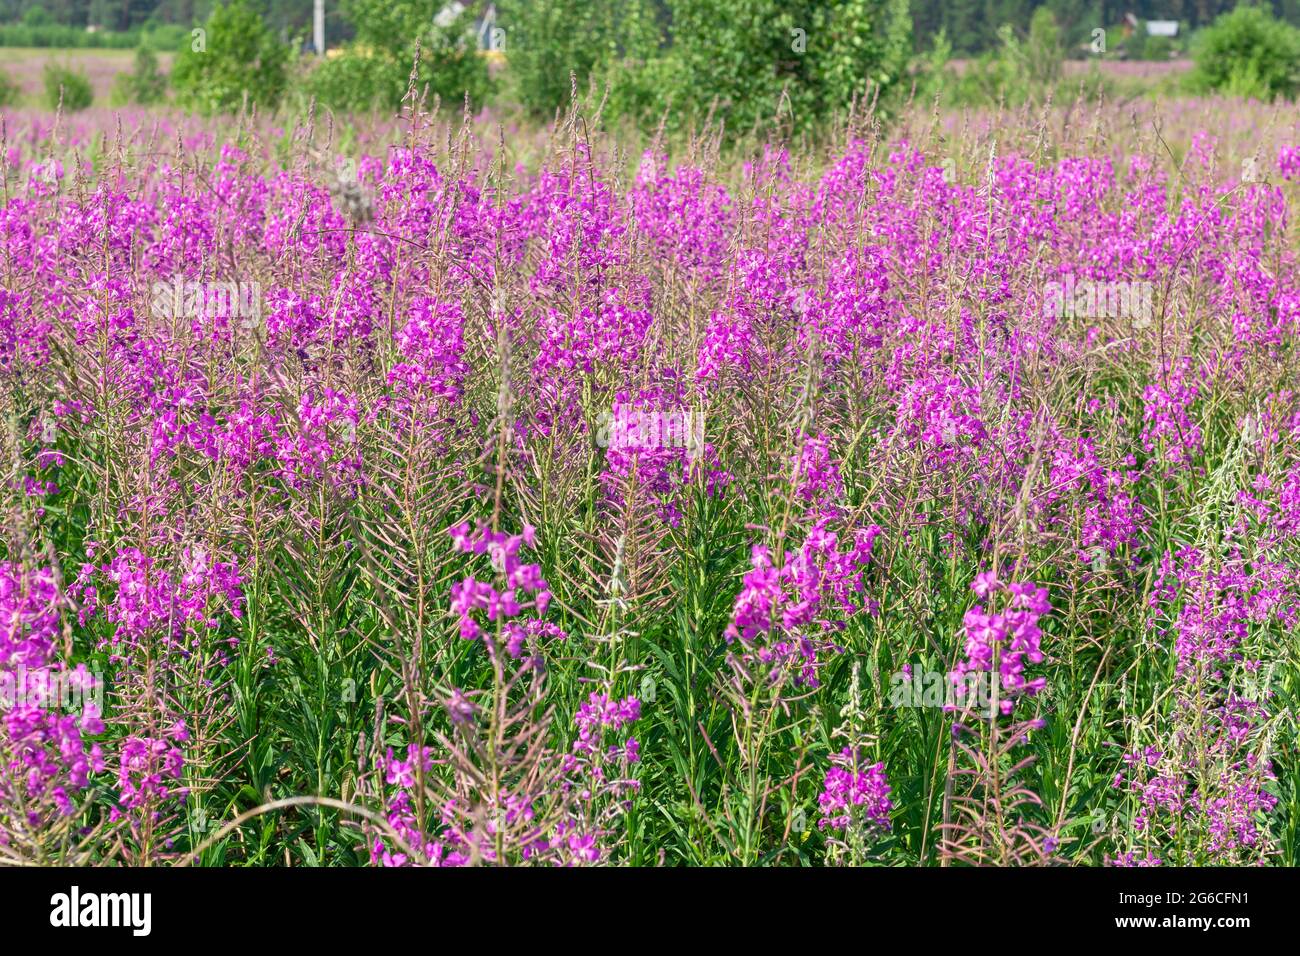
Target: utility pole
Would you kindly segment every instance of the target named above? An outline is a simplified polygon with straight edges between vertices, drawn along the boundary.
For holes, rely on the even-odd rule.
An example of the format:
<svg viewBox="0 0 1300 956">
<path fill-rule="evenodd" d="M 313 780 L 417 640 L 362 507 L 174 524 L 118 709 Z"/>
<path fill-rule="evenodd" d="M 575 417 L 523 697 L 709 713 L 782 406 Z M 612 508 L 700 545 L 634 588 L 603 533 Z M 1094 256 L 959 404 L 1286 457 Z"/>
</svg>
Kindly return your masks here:
<svg viewBox="0 0 1300 956">
<path fill-rule="evenodd" d="M 325 52 L 324 9 L 324 0 L 314 0 L 313 23 L 313 35 L 316 55 L 323 56 Z"/>
</svg>

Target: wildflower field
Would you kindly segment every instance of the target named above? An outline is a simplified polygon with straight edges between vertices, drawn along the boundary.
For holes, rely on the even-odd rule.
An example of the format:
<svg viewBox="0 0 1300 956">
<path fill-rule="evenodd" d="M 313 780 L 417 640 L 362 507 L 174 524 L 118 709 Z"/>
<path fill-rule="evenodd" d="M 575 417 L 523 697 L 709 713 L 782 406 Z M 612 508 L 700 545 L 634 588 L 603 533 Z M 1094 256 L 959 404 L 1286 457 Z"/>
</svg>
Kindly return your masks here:
<svg viewBox="0 0 1300 956">
<path fill-rule="evenodd" d="M 712 138 L 626 143 L 576 107 L 543 136 L 408 108 L 399 121 L 345 136 L 319 117 L 282 130 L 260 121 L 8 113 L 0 152 L 0 863 L 265 865 L 1295 865 L 1300 853 L 1296 694 L 1300 692 L 1300 264 L 1290 206 L 1300 198 L 1300 130 L 1289 107 L 1206 99 L 952 114 L 915 106 L 886 124 L 863 111 L 828 140 L 723 151 Z"/>
</svg>

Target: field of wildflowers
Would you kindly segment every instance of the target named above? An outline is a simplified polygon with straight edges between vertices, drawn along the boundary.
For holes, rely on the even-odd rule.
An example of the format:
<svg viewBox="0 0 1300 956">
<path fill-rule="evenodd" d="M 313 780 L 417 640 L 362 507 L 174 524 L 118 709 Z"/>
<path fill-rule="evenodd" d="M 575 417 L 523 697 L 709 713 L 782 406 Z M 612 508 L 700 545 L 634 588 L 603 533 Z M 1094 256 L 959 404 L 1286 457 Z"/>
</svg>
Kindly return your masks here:
<svg viewBox="0 0 1300 956">
<path fill-rule="evenodd" d="M 11 863 L 257 865 L 1294 865 L 1300 852 L 1296 696 L 1300 691 L 1300 267 L 1289 203 L 1300 198 L 1300 132 L 1283 109 L 1199 99 L 1168 108 L 1074 104 L 1034 112 L 907 114 L 883 132 L 868 113 L 849 120 L 833 141 L 723 153 L 712 139 L 622 144 L 577 108 L 528 148 L 487 124 L 408 109 L 401 122 L 346 143 L 321 119 L 284 131 L 261 123 L 8 114 L 0 148 L 0 861 Z"/>
</svg>

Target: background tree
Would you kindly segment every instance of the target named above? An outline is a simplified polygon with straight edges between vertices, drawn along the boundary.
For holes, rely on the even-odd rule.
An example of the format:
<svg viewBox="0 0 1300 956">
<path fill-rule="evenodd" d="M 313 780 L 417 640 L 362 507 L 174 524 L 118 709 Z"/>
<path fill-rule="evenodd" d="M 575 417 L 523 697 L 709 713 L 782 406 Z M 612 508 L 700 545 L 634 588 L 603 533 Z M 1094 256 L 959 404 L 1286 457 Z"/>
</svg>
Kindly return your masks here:
<svg viewBox="0 0 1300 956">
<path fill-rule="evenodd" d="M 50 110 L 60 108 L 65 112 L 74 112 L 88 108 L 93 101 L 93 88 L 86 73 L 52 63 L 46 63 L 44 71 L 45 103 Z"/>
<path fill-rule="evenodd" d="M 161 101 L 166 97 L 167 78 L 159 72 L 157 56 L 149 47 L 141 45 L 136 51 L 132 72 L 118 74 L 113 88 L 113 99 L 116 104 L 134 103 L 142 105 L 150 105 Z"/>
<path fill-rule="evenodd" d="M 1195 63 L 1193 83 L 1204 91 L 1219 91 L 1270 100 L 1279 96 L 1294 97 L 1300 86 L 1300 30 L 1276 19 L 1265 8 L 1244 4 L 1220 18 L 1197 36 L 1193 48 Z"/>
<path fill-rule="evenodd" d="M 643 68 L 658 52 L 664 40 L 660 17 L 653 5 L 642 0 L 613 0 L 607 3 L 593 3 L 582 0 L 504 0 L 498 6 L 499 20 L 504 30 L 512 93 L 532 114 L 546 116 L 569 101 L 572 75 L 576 75 L 580 89 L 585 90 L 593 80 L 612 79 L 614 84 L 636 82 L 635 77 L 617 76 L 614 67 L 631 60 L 635 68 Z"/>
<path fill-rule="evenodd" d="M 239 109 L 246 94 L 249 102 L 261 106 L 275 106 L 284 90 L 289 49 L 272 35 L 259 15 L 243 0 L 233 0 L 228 5 L 216 7 L 208 18 L 200 36 L 188 39 L 176 58 L 171 78 L 180 104 L 206 113 L 227 112 Z"/>
<path fill-rule="evenodd" d="M 475 106 L 484 102 L 491 87 L 486 60 L 480 55 L 474 33 L 474 17 L 467 8 L 456 18 L 434 22 L 444 4 L 437 0 L 348 0 L 343 5 L 343 12 L 355 26 L 355 38 L 339 56 L 328 59 L 313 70 L 307 88 L 324 104 L 336 109 L 397 108 L 408 87 L 418 38 L 421 52 L 417 89 L 439 96 L 445 102 L 457 104 L 467 95 Z"/>
<path fill-rule="evenodd" d="M 911 23 L 906 0 L 845 0 L 789 2 L 774 0 L 677 0 L 672 3 L 672 52 L 678 81 L 672 92 L 689 116 L 700 117 L 716 105 L 715 115 L 735 130 L 746 129 L 774 115 L 783 90 L 789 94 L 795 125 L 806 127 L 848 103 L 853 96 L 865 95 L 873 84 L 885 91 L 903 79 L 911 49 Z"/>
</svg>

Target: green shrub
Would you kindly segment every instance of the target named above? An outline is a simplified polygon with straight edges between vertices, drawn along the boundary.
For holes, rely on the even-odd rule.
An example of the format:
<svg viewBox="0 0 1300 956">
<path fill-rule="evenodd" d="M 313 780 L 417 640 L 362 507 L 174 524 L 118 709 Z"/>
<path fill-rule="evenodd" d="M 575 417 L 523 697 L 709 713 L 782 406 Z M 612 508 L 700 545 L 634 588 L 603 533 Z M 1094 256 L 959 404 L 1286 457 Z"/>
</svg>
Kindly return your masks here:
<svg viewBox="0 0 1300 956">
<path fill-rule="evenodd" d="M 305 81 L 305 90 L 324 105 L 337 110 L 359 111 L 374 108 L 395 108 L 405 89 L 410 69 L 409 64 L 404 72 L 399 62 L 387 56 L 375 56 L 368 51 L 353 49 L 323 61 L 312 69 Z"/>
<path fill-rule="evenodd" d="M 491 88 L 485 59 L 478 54 L 471 15 L 465 11 L 454 21 L 442 27 L 434 23 L 435 4 L 420 0 L 346 0 L 343 10 L 357 30 L 355 41 L 338 56 L 328 58 L 309 71 L 303 86 L 324 105 L 340 110 L 398 107 L 409 85 L 417 37 L 421 51 L 417 88 L 457 105 L 468 94 L 473 105 L 482 105 Z"/>
<path fill-rule="evenodd" d="M 945 28 L 941 26 L 931 41 L 928 49 L 920 52 L 915 56 L 911 65 L 911 78 L 915 85 L 915 95 L 918 102 L 930 101 L 944 89 L 950 76 L 948 68 L 952 57 L 953 48 Z"/>
<path fill-rule="evenodd" d="M 1195 37 L 1193 44 L 1195 67 L 1191 77 L 1192 86 L 1200 92 L 1214 91 L 1269 100 L 1279 97 L 1293 98 L 1300 87 L 1300 30 L 1275 18 L 1263 8 L 1251 5 L 1243 5 L 1221 16 Z"/>
<path fill-rule="evenodd" d="M 0 108 L 10 106 L 16 103 L 21 91 L 17 83 L 4 71 L 0 69 Z"/>
<path fill-rule="evenodd" d="M 34 5 L 26 10 L 21 19 L 22 25 L 33 28 L 53 25 L 52 19 L 46 10 L 41 5 Z"/>
<path fill-rule="evenodd" d="M 149 47 L 143 46 L 137 48 L 132 71 L 128 73 L 119 73 L 115 81 L 113 93 L 113 102 L 118 105 L 129 103 L 149 105 L 159 102 L 165 98 L 167 79 L 159 72 L 157 56 Z"/>
<path fill-rule="evenodd" d="M 1054 93 L 1061 81 L 1064 48 L 1060 30 L 1050 9 L 1040 6 L 1031 19 L 1028 36 L 1022 39 L 1010 24 L 1003 24 L 996 31 L 999 46 L 968 62 L 960 74 L 944 70 L 946 57 L 933 62 L 919 74 L 925 80 L 924 91 L 930 97 L 935 86 L 939 87 L 942 96 L 950 105 L 988 106 L 1000 104 L 1019 105 L 1030 99 L 1041 100 Z M 1073 84 L 1064 91 L 1072 98 L 1078 93 L 1077 84 Z"/>
<path fill-rule="evenodd" d="M 22 87 L 7 73 L 0 69 L 0 108 L 9 107 L 18 102 L 18 96 L 22 94 Z"/>
<path fill-rule="evenodd" d="M 1168 61 L 1177 48 L 1172 38 L 1165 36 L 1146 36 L 1140 54 L 1141 59 L 1151 61 Z"/>
<path fill-rule="evenodd" d="M 251 104 L 273 108 L 284 91 L 289 49 L 272 35 L 259 15 L 243 0 L 232 0 L 230 4 L 215 7 L 203 28 L 196 29 L 182 46 L 172 71 L 172 81 L 182 106 L 208 114 L 237 111 L 246 96 Z"/>
<path fill-rule="evenodd" d="M 846 106 L 853 96 L 866 96 L 873 85 L 886 92 L 904 79 L 911 52 L 911 21 L 906 0 L 673 0 L 672 7 L 672 56 L 677 66 L 672 93 L 685 114 L 699 118 L 715 107 L 714 114 L 737 133 L 773 118 L 784 91 L 788 95 L 794 127 L 809 128 Z"/>
<path fill-rule="evenodd" d="M 513 97 L 534 115 L 545 118 L 569 103 L 573 75 L 583 93 L 593 81 L 619 88 L 617 109 L 630 110 L 646 107 L 650 100 L 662 104 L 664 89 L 655 90 L 641 73 L 656 59 L 662 38 L 647 0 L 612 0 L 608 3 L 592 3 L 585 0 L 503 0 L 498 9 L 501 26 L 505 31 L 508 72 Z M 657 81 L 661 79 L 655 67 L 650 67 Z"/>
<path fill-rule="evenodd" d="M 1022 40 L 1010 25 L 1002 25 L 997 32 L 1001 44 L 998 50 L 987 52 L 969 63 L 960 75 L 948 69 L 941 72 L 937 81 L 932 79 L 927 83 L 926 96 L 933 96 L 932 88 L 938 86 L 942 98 L 949 106 L 993 106 L 1001 103 L 1017 107 L 1027 101 L 1044 102 L 1050 96 L 1054 102 L 1070 102 L 1080 96 L 1090 101 L 1114 96 L 1114 83 L 1103 74 L 1095 61 L 1087 74 L 1065 77 L 1062 70 L 1064 51 L 1060 32 L 1052 14 L 1045 8 L 1039 8 L 1032 21 L 1028 37 Z M 921 76 L 934 76 L 937 67 L 932 67 Z"/>
<path fill-rule="evenodd" d="M 1044 85 L 1055 83 L 1061 76 L 1064 53 L 1060 32 L 1054 15 L 1048 7 L 1039 7 L 1034 11 L 1030 24 L 1028 41 L 1017 49 L 1029 80 L 1033 84 Z"/>
<path fill-rule="evenodd" d="M 626 119 L 630 125 L 652 133 L 666 114 L 670 120 L 674 114 L 664 93 L 675 83 L 675 66 L 670 56 L 654 56 L 644 60 L 624 59 L 608 63 L 590 78 L 591 91 L 597 101 L 605 97 L 605 117 L 610 120 Z"/>
<path fill-rule="evenodd" d="M 89 107 L 93 101 L 93 89 L 89 78 L 82 72 L 75 71 L 67 67 L 51 63 L 47 63 L 44 69 L 44 79 L 46 102 L 50 109 L 62 108 L 65 112 L 75 112 Z"/>
<path fill-rule="evenodd" d="M 176 24 L 165 24 L 153 22 L 147 22 L 139 32 L 137 46 L 146 47 L 154 52 L 173 51 L 190 42 L 191 32 L 189 28 Z M 129 38 L 132 34 L 121 34 Z"/>
</svg>

